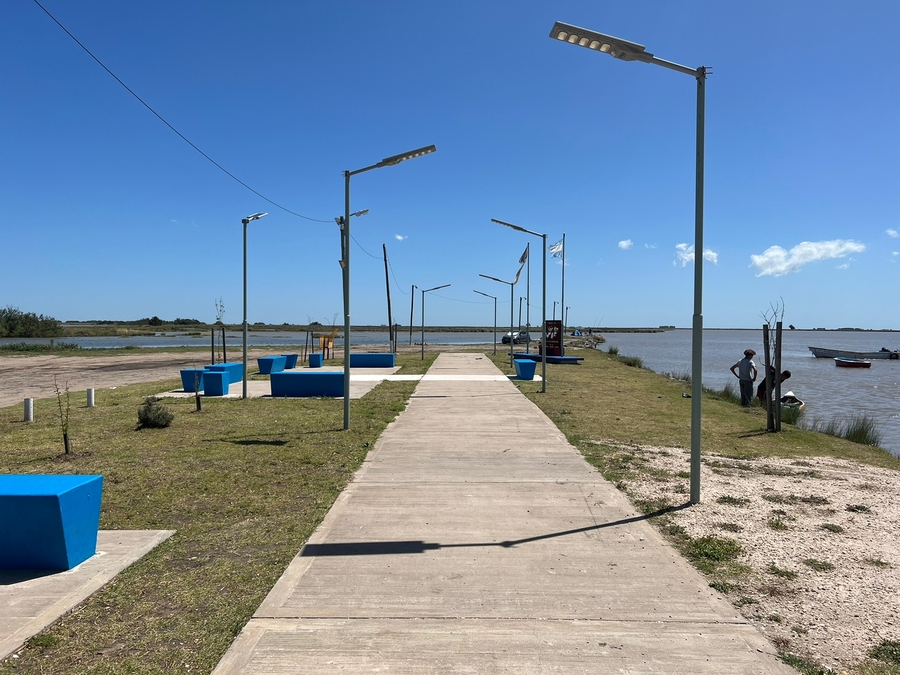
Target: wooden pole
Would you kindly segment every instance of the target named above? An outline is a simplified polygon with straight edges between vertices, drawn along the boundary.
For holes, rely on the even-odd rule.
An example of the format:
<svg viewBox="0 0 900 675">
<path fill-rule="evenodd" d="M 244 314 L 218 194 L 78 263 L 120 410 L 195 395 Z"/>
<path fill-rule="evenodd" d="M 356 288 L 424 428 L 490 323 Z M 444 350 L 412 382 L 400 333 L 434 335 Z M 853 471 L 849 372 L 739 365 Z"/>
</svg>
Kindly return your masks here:
<svg viewBox="0 0 900 675">
<path fill-rule="evenodd" d="M 781 399 L 782 395 L 781 378 L 780 374 L 782 371 L 781 354 L 782 334 L 783 323 L 779 320 L 776 324 L 775 335 L 775 361 L 774 390 L 775 395 L 773 404 L 775 419 L 775 431 L 780 432 L 782 427 L 781 410 Z"/>
<path fill-rule="evenodd" d="M 767 426 L 767 431 L 775 431 L 774 420 L 772 406 L 772 381 L 769 375 L 771 368 L 771 359 L 770 342 L 769 325 L 764 323 L 763 328 L 764 360 L 764 371 L 766 398 Z"/>
</svg>

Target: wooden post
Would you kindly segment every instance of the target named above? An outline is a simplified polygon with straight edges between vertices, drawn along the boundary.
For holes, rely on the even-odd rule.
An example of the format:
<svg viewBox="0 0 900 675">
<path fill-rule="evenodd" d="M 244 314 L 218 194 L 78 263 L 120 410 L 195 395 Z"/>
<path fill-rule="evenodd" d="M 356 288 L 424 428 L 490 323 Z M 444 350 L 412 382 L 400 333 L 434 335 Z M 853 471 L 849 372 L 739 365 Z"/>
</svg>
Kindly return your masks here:
<svg viewBox="0 0 900 675">
<path fill-rule="evenodd" d="M 214 326 L 211 330 L 211 359 L 210 364 L 216 364 L 215 353 L 215 330 Z"/>
<path fill-rule="evenodd" d="M 767 431 L 773 431 L 775 430 L 772 406 L 772 382 L 769 376 L 771 365 L 770 344 L 769 325 L 764 323 L 763 328 L 764 360 L 763 366 L 764 370 L 766 401 L 767 423 Z"/>
<path fill-rule="evenodd" d="M 224 323 L 223 323 L 221 328 L 222 332 L 223 359 L 223 363 L 227 363 L 227 359 L 226 336 L 226 331 Z"/>
<path fill-rule="evenodd" d="M 779 320 L 776 324 L 775 341 L 775 364 L 774 387 L 775 393 L 773 405 L 775 416 L 775 431 L 780 432 L 782 424 L 781 413 L 781 401 L 782 393 L 780 372 L 782 372 L 781 354 L 782 334 L 783 323 Z"/>
</svg>

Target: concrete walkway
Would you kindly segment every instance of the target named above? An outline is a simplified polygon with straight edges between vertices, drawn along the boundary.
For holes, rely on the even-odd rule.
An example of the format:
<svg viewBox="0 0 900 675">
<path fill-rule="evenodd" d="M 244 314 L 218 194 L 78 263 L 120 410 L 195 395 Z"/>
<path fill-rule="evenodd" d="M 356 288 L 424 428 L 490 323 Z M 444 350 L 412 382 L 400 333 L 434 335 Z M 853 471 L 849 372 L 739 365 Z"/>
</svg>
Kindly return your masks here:
<svg viewBox="0 0 900 675">
<path fill-rule="evenodd" d="M 405 410 L 380 438 L 361 469 L 226 654 L 213 674 L 412 673 L 794 673 L 774 656 L 773 646 L 676 554 L 613 486 L 591 468 L 544 414 L 507 381 L 478 377 L 499 372 L 487 358 L 476 354 L 441 354 L 428 373 L 459 377 L 423 378 Z"/>
</svg>

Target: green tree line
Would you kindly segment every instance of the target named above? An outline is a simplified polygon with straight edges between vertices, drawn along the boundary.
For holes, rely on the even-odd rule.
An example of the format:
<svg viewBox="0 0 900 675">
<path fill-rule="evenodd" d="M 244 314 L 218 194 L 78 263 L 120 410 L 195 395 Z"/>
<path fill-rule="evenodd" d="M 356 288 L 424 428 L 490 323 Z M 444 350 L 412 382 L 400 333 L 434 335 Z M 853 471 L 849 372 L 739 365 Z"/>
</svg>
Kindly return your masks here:
<svg viewBox="0 0 900 675">
<path fill-rule="evenodd" d="M 13 307 L 0 308 L 0 337 L 26 338 L 39 337 L 56 337 L 61 335 L 63 331 L 61 322 L 54 318 L 29 312 L 23 312 Z"/>
</svg>

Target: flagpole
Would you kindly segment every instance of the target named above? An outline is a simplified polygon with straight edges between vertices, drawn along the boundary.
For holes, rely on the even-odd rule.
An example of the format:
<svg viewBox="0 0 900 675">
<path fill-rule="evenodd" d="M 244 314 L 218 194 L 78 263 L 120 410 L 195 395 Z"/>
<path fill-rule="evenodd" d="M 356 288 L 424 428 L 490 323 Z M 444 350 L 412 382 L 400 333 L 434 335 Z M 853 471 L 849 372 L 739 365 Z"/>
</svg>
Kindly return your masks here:
<svg viewBox="0 0 900 675">
<path fill-rule="evenodd" d="M 530 319 L 530 244 L 528 241 L 526 251 L 527 270 L 526 289 L 526 353 L 530 353 L 530 327 L 531 329 Z"/>
<path fill-rule="evenodd" d="M 563 232 L 562 245 L 562 294 L 561 311 L 563 315 L 562 318 L 562 333 L 560 343 L 561 355 L 565 357 L 565 345 L 566 325 L 565 327 L 566 318 L 564 314 L 565 302 L 565 244 L 566 234 Z"/>
</svg>

